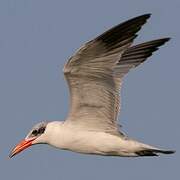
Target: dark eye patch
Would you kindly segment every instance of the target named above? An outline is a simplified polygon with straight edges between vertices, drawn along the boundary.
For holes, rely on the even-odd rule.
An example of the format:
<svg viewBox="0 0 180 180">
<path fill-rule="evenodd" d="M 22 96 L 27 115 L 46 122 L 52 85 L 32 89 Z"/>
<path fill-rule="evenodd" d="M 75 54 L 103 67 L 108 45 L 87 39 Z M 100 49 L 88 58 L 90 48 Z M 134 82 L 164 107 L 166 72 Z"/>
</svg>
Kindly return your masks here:
<svg viewBox="0 0 180 180">
<path fill-rule="evenodd" d="M 37 131 L 36 129 L 32 131 L 32 135 L 36 136 L 38 133 L 38 129 Z"/>
<path fill-rule="evenodd" d="M 45 129 L 46 128 L 43 127 L 39 128 L 38 133 L 39 134 L 40 134 L 44 133 Z"/>
<path fill-rule="evenodd" d="M 38 129 L 34 129 L 31 134 L 34 136 L 40 135 L 44 133 L 45 129 L 45 127 L 41 127 Z"/>
</svg>

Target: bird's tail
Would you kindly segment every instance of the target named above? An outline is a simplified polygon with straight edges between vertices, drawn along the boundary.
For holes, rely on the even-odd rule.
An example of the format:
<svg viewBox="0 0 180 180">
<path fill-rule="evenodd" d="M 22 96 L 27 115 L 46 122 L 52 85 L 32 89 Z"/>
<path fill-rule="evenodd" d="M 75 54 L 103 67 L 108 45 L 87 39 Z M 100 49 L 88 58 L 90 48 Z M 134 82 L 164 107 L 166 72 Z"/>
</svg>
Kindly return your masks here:
<svg viewBox="0 0 180 180">
<path fill-rule="evenodd" d="M 126 142 L 128 143 L 128 147 L 131 147 L 131 149 L 129 149 L 129 152 L 133 153 L 131 155 L 136 157 L 143 156 L 159 156 L 161 154 L 172 154 L 176 152 L 173 150 L 166 150 L 162 149 L 146 144 L 143 143 L 135 140 L 134 139 L 130 139 Z"/>
<path fill-rule="evenodd" d="M 138 151 L 135 153 L 139 156 L 159 156 L 159 154 L 172 154 L 176 152 L 172 150 L 168 150 L 154 149 L 145 149 L 143 150 Z"/>
</svg>

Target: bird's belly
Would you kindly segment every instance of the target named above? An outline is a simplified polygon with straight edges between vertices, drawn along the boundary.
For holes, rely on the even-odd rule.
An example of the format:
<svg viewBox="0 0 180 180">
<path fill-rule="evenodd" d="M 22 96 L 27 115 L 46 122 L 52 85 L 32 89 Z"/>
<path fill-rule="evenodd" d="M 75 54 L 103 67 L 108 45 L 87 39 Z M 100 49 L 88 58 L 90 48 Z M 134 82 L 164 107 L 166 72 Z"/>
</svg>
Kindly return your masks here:
<svg viewBox="0 0 180 180">
<path fill-rule="evenodd" d="M 92 154 L 111 155 L 126 156 L 127 149 L 126 140 L 124 140 L 117 136 L 102 132 L 92 132 L 87 131 L 73 132 L 72 130 L 70 131 L 63 132 L 59 138 L 56 138 L 56 141 L 51 142 L 50 144 L 58 148 L 72 151 L 81 153 Z"/>
</svg>

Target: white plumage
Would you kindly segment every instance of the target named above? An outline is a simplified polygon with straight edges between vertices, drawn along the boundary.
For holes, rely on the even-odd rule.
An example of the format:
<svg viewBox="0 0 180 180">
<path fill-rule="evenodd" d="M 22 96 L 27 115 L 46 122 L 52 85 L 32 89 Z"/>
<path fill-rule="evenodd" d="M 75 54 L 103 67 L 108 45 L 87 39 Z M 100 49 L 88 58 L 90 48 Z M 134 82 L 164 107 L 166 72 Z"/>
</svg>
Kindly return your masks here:
<svg viewBox="0 0 180 180">
<path fill-rule="evenodd" d="M 129 70 L 137 66 L 146 60 L 155 51 L 162 45 L 170 39 L 168 38 L 158 39 L 134 46 L 132 46 L 133 40 L 137 37 L 136 33 L 140 30 L 142 26 L 150 16 L 150 14 L 147 14 L 137 17 L 118 25 L 107 31 L 93 40 L 87 43 L 77 51 L 75 55 L 70 58 L 64 68 L 64 73 L 69 87 L 71 102 L 69 114 L 67 118 L 64 122 L 43 122 L 38 124 L 32 129 L 24 140 L 14 148 L 9 157 L 11 157 L 33 144 L 46 143 L 55 147 L 82 153 L 117 156 L 129 156 L 133 157 L 138 156 L 156 156 L 160 153 L 169 154 L 174 152 L 159 149 L 155 147 L 138 142 L 124 135 L 119 129 L 117 119 L 120 108 L 120 93 L 123 77 L 127 74 Z"/>
</svg>

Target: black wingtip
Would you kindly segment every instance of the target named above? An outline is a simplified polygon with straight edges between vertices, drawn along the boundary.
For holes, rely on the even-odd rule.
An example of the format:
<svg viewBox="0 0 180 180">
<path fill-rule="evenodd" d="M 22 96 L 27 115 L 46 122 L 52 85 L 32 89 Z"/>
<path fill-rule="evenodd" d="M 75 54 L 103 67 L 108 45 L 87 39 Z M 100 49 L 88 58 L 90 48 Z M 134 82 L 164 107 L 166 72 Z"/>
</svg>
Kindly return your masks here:
<svg viewBox="0 0 180 180">
<path fill-rule="evenodd" d="M 172 39 L 171 37 L 164 38 L 166 41 L 168 41 Z"/>
<path fill-rule="evenodd" d="M 148 13 L 141 15 L 143 17 L 150 18 L 152 14 L 151 13 Z"/>
<path fill-rule="evenodd" d="M 152 149 L 148 149 L 146 150 L 142 150 L 135 153 L 139 156 L 159 156 L 159 153 L 166 154 L 173 154 L 176 152 L 173 150 L 166 150 Z"/>
<path fill-rule="evenodd" d="M 154 39 L 154 42 L 158 43 L 155 45 L 157 45 L 157 49 L 161 46 L 165 44 L 166 43 L 172 39 L 169 37 L 165 37 L 167 38 L 163 38 L 155 40 Z M 153 41 L 152 41 L 152 42 L 153 42 Z"/>
<path fill-rule="evenodd" d="M 159 46 L 162 46 L 163 45 L 167 42 L 171 40 L 171 38 L 169 37 L 165 37 L 167 38 L 156 39 L 158 40 L 150 41 L 155 43 Z"/>
<path fill-rule="evenodd" d="M 171 40 L 171 38 L 169 37 L 165 37 L 167 38 L 158 39 L 161 40 L 165 43 Z"/>
<path fill-rule="evenodd" d="M 173 154 L 177 151 L 173 150 L 166 150 L 168 151 L 164 150 L 166 151 L 161 151 L 161 153 L 166 154 Z"/>
<path fill-rule="evenodd" d="M 132 19 L 129 20 L 138 19 L 145 19 L 146 20 L 150 18 L 152 14 L 151 13 L 148 13 L 144 14 L 137 16 Z"/>
</svg>

